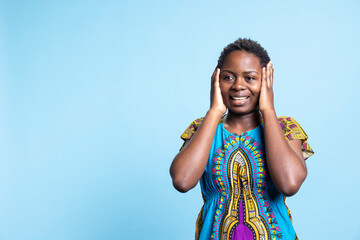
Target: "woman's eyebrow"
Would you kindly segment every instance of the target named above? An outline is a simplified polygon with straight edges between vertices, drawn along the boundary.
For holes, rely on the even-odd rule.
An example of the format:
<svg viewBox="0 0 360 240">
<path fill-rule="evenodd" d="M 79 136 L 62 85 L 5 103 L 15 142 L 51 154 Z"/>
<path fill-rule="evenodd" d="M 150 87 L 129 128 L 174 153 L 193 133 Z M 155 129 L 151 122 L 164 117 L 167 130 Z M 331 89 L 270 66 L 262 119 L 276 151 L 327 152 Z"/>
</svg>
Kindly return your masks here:
<svg viewBox="0 0 360 240">
<path fill-rule="evenodd" d="M 252 73 L 259 74 L 258 72 L 254 70 L 255 71 L 246 71 L 242 73 L 244 74 L 248 74 Z M 234 75 L 237 74 L 235 72 L 228 70 L 223 70 L 220 72 L 228 72 Z"/>
<path fill-rule="evenodd" d="M 220 72 L 228 72 L 235 75 L 235 72 L 233 72 L 229 70 L 223 70 Z"/>
<path fill-rule="evenodd" d="M 255 73 L 258 74 L 258 72 L 256 71 L 246 71 L 243 73 L 247 74 L 251 73 Z"/>
</svg>

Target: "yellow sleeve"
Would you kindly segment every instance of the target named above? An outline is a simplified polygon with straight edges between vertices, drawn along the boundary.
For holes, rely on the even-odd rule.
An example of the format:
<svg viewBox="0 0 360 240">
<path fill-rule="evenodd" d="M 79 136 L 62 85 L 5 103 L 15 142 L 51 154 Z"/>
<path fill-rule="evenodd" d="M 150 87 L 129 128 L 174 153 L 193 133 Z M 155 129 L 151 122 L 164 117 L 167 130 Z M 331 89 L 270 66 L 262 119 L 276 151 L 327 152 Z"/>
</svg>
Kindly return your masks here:
<svg viewBox="0 0 360 240">
<path fill-rule="evenodd" d="M 293 119 L 294 118 L 281 116 L 278 119 L 283 131 L 285 138 L 290 141 L 291 140 L 298 139 L 302 141 L 302 152 L 305 160 L 314 154 L 314 152 L 310 146 L 307 141 L 308 137 L 307 135 L 300 125 Z"/>
<path fill-rule="evenodd" d="M 195 133 L 198 128 L 201 124 L 204 118 L 204 116 L 193 121 L 189 126 L 183 133 L 180 137 L 185 141 L 180 149 L 181 150 L 184 146 L 186 140 L 190 140 Z"/>
</svg>

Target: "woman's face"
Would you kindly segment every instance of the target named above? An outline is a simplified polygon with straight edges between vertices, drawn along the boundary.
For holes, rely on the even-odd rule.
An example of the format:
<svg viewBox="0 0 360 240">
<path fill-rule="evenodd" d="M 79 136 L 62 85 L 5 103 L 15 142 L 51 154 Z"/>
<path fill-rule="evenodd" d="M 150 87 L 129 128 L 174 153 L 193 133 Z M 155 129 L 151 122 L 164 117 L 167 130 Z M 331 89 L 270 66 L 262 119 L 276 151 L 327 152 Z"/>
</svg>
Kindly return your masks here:
<svg viewBox="0 0 360 240">
<path fill-rule="evenodd" d="M 261 85 L 261 73 L 262 68 L 259 59 L 254 54 L 241 50 L 236 50 L 227 55 L 221 69 L 220 78 L 220 85 L 223 101 L 229 112 L 241 115 L 247 114 L 256 111 L 258 107 Z"/>
</svg>

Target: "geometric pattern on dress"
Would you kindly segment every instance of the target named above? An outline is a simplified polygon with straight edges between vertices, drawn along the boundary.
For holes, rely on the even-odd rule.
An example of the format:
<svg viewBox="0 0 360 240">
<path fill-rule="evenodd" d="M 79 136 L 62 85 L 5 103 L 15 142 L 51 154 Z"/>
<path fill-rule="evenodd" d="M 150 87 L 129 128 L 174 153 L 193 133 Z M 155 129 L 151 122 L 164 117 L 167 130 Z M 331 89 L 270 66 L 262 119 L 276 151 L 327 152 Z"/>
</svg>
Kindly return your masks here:
<svg viewBox="0 0 360 240">
<path fill-rule="evenodd" d="M 308 137 L 304 130 L 302 128 L 297 122 L 296 120 L 291 117 L 288 117 L 282 116 L 277 118 L 279 122 L 285 137 L 287 140 L 291 140 L 298 139 L 302 141 L 302 152 L 305 160 L 314 154 L 313 150 L 310 146 L 307 141 Z M 185 140 L 190 140 L 191 138 L 195 133 L 198 128 L 201 124 L 204 118 L 204 116 L 193 121 L 189 126 L 183 133 L 180 138 L 184 140 L 184 142 L 182 146 L 181 146 L 180 150 L 184 147 L 185 143 Z M 219 124 L 223 122 L 223 117 L 220 119 Z"/>
<path fill-rule="evenodd" d="M 193 121 L 189 126 L 183 133 L 180 137 L 184 140 L 184 142 L 180 149 L 180 150 L 184 147 L 185 143 L 186 140 L 190 140 L 195 133 L 198 128 L 201 124 L 204 118 L 204 116 Z M 218 124 L 222 124 L 224 115 L 220 120 Z"/>
<path fill-rule="evenodd" d="M 220 231 L 222 235 L 220 239 L 232 239 L 232 235 L 233 231 L 240 221 L 245 225 L 247 225 L 257 239 L 264 240 L 269 238 L 269 230 L 266 225 L 264 219 L 260 215 L 257 203 L 256 198 L 251 190 L 253 188 L 252 173 L 249 159 L 246 153 L 241 148 L 237 148 L 231 155 L 229 163 L 229 176 L 232 180 L 231 181 L 233 190 L 230 198 L 228 202 L 228 211 L 222 221 L 222 231 Z M 238 212 L 241 208 L 243 212 L 243 219 L 239 219 L 239 214 Z M 240 207 L 240 202 L 243 205 Z"/>
<path fill-rule="evenodd" d="M 282 128 L 284 135 L 287 140 L 293 140 L 297 139 L 301 140 L 302 144 L 302 152 L 305 160 L 315 153 L 314 152 L 310 146 L 307 141 L 308 137 L 304 130 L 302 128 L 297 122 L 297 121 L 290 117 L 286 117 L 282 116 L 278 118 L 278 119 Z"/>
<path fill-rule="evenodd" d="M 283 116 L 278 118 L 281 127 L 285 137 L 287 140 L 291 140 L 298 139 L 302 141 L 302 152 L 305 159 L 306 159 L 315 153 L 310 146 L 307 141 L 308 137 L 304 130 L 302 128 L 294 119 L 290 117 L 285 117 Z M 262 220 L 270 223 L 271 228 L 266 231 L 262 231 L 259 229 L 255 232 L 260 233 L 257 231 L 265 232 L 266 238 L 270 237 L 270 239 L 275 239 L 282 238 L 281 233 L 275 230 L 281 230 L 276 227 L 277 223 L 276 219 L 272 218 L 274 217 L 271 211 L 271 208 L 268 209 L 270 210 L 266 212 L 266 216 L 262 215 L 265 213 L 261 213 L 262 217 L 264 217 Z M 221 221 L 223 218 L 224 214 L 226 215 L 225 209 L 217 209 L 217 213 L 215 216 L 213 230 L 217 229 L 221 231 L 213 232 L 211 238 L 217 239 L 225 237 L 230 237 L 232 232 L 230 229 L 230 232 L 224 231 L 224 225 L 222 226 Z M 183 133 L 180 137 L 185 141 L 180 150 L 182 149 L 184 145 L 186 140 L 190 140 L 196 132 L 200 126 L 204 118 L 204 117 L 196 119 L 189 126 Z M 203 223 L 202 214 L 203 216 L 203 210 L 204 204 L 199 214 L 196 222 L 196 226 L 195 239 L 198 239 L 200 234 Z M 233 178 L 239 173 L 238 177 L 242 175 L 239 171 L 241 164 L 237 163 L 235 168 L 238 170 L 232 172 Z M 260 187 L 259 192 L 259 196 L 255 199 L 263 201 L 261 203 L 257 201 L 257 204 L 263 205 L 266 201 L 261 195 L 262 192 Z M 217 189 L 222 193 L 224 197 L 228 195 L 228 187 L 224 186 L 226 189 Z M 219 166 L 219 170 L 222 171 L 224 166 L 221 165 L 225 164 L 221 161 L 216 161 Z M 289 216 L 292 222 L 291 214 L 285 203 L 285 205 Z M 223 179 L 217 178 L 225 185 L 227 185 L 227 181 L 223 181 Z M 226 149 L 220 149 L 223 150 L 217 154 L 224 154 Z M 243 196 L 245 189 L 239 189 Z M 236 201 L 238 208 L 239 200 L 244 198 L 242 197 Z M 236 221 L 229 221 L 233 223 L 238 221 L 241 219 L 233 219 Z M 223 122 L 223 117 L 219 120 L 219 124 Z M 241 201 L 243 206 L 245 207 L 243 199 Z M 256 202 L 250 203 L 254 207 Z M 270 230 L 270 236 L 266 234 Z M 241 184 L 243 188 L 246 185 Z M 203 195 L 204 203 L 205 205 L 205 199 Z M 254 170 L 258 167 L 254 166 Z M 238 188 L 236 186 L 233 190 Z M 219 157 L 218 155 L 213 157 Z M 231 208 L 234 210 L 237 208 Z M 297 238 L 296 234 L 295 236 L 296 240 Z M 227 226 L 232 225 L 231 223 Z M 231 140 L 231 145 L 233 143 Z M 235 147 L 234 145 L 230 147 Z M 285 202 L 285 197 L 283 201 Z M 237 223 L 234 225 L 233 226 L 237 225 Z M 233 227 L 229 228 L 233 229 Z M 256 192 L 253 193 L 257 194 Z M 257 207 L 253 208 L 256 209 Z M 245 217 L 245 215 L 242 216 Z"/>
</svg>

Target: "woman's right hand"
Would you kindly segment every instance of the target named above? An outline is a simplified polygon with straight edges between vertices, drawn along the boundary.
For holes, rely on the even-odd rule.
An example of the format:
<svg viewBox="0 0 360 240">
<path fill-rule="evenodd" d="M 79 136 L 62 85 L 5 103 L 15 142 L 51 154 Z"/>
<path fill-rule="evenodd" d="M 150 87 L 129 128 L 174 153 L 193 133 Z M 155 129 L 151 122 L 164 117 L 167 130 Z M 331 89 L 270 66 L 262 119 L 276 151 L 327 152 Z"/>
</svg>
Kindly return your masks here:
<svg viewBox="0 0 360 240">
<path fill-rule="evenodd" d="M 211 107 L 202 121 L 202 122 L 191 139 L 187 141 L 181 151 L 175 157 L 170 168 L 170 173 L 173 180 L 173 184 L 176 189 L 181 192 L 185 192 L 195 187 L 203 174 L 208 161 L 211 146 L 212 146 L 213 139 L 221 117 L 226 111 L 226 106 L 224 105 L 221 93 L 219 80 L 220 74 L 220 69 L 216 68 L 211 79 Z"/>
<path fill-rule="evenodd" d="M 220 86 L 220 69 L 218 68 L 216 68 L 213 73 L 211 79 L 211 103 L 210 110 L 213 110 L 218 112 L 222 115 L 224 115 L 225 114 L 227 109 L 223 102 Z"/>
</svg>

